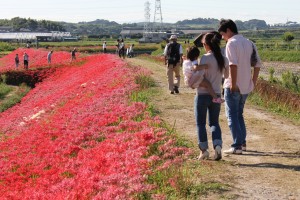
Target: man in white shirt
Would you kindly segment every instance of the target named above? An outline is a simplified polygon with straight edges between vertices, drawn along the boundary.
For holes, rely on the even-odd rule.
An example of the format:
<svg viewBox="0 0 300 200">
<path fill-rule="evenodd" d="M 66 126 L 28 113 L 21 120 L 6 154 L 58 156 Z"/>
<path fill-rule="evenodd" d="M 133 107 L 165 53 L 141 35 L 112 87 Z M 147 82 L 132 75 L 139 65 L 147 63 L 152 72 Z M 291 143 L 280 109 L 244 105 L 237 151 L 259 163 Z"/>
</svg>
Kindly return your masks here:
<svg viewBox="0 0 300 200">
<path fill-rule="evenodd" d="M 178 93 L 179 93 L 180 79 L 180 64 L 182 60 L 183 50 L 182 45 L 178 43 L 177 42 L 177 36 L 175 35 L 171 35 L 170 39 L 170 43 L 167 44 L 164 50 L 164 54 L 166 61 L 167 71 L 168 83 L 168 87 L 171 94 Z M 175 73 L 175 77 L 176 83 L 174 80 L 174 75 Z"/>
<path fill-rule="evenodd" d="M 261 61 L 257 53 L 256 54 L 257 50 L 254 44 L 249 40 L 238 34 L 237 25 L 231 20 L 220 20 L 220 26 L 218 30 L 221 35 L 223 39 L 227 41 L 225 52 L 225 54 L 229 61 L 230 68 L 229 77 L 225 79 L 224 84 L 224 90 L 226 114 L 228 120 L 228 124 L 233 138 L 233 143 L 230 149 L 223 152 L 229 154 L 242 154 L 242 150 L 246 151 L 246 128 L 243 115 L 244 106 L 249 93 L 253 90 L 256 83 L 261 65 Z M 253 69 L 253 77 L 251 74 L 251 56 L 254 51 L 257 62 Z"/>
<path fill-rule="evenodd" d="M 103 49 L 103 53 L 107 53 L 107 49 L 106 51 L 107 45 L 105 40 L 102 47 Z"/>
</svg>

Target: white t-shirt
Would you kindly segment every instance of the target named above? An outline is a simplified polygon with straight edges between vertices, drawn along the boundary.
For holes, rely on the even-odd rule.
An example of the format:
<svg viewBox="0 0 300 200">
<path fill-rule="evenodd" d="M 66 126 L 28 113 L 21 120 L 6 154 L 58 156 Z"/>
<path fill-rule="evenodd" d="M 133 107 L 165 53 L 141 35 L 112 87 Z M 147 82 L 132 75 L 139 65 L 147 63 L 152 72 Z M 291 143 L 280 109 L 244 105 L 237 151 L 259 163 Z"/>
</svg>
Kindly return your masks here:
<svg viewBox="0 0 300 200">
<path fill-rule="evenodd" d="M 188 60 L 184 60 L 183 63 L 183 69 L 184 81 L 185 85 L 186 85 L 194 89 L 195 88 L 197 88 L 203 80 L 204 78 L 204 76 L 205 70 L 201 70 L 195 71 L 193 66 L 198 64 L 198 62 L 197 60 L 193 61 Z"/>
<path fill-rule="evenodd" d="M 28 54 L 24 54 L 23 58 L 24 56 L 24 60 L 25 60 L 29 61 L 29 57 Z"/>
<path fill-rule="evenodd" d="M 47 57 L 48 61 L 49 60 L 51 59 L 52 53 L 50 52 L 48 52 Z"/>
<path fill-rule="evenodd" d="M 254 88 L 254 85 L 252 80 L 251 69 L 251 62 L 250 64 L 251 56 L 253 49 L 252 42 L 245 38 L 241 35 L 235 35 L 229 39 L 226 45 L 225 54 L 228 59 L 229 63 L 229 65 L 236 65 L 237 67 L 237 80 L 236 84 L 239 89 L 241 94 L 247 94 L 251 92 Z M 229 77 L 225 79 L 224 84 L 224 88 L 230 88 L 231 84 L 231 75 L 229 72 Z M 254 67 L 260 67 L 261 65 L 261 61 L 257 54 L 258 61 L 257 65 Z"/>
</svg>

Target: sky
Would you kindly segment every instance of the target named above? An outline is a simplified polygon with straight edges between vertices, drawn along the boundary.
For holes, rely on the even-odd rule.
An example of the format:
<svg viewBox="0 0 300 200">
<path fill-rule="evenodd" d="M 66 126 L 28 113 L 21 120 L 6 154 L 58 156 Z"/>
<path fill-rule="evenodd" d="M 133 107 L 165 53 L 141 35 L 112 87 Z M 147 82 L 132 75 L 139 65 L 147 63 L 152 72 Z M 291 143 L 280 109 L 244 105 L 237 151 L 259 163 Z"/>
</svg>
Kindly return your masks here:
<svg viewBox="0 0 300 200">
<path fill-rule="evenodd" d="M 9 19 L 16 17 L 29 18 L 39 20 L 63 21 L 76 23 L 86 21 L 93 21 L 97 19 L 103 19 L 120 23 L 132 23 L 145 21 L 145 3 L 147 0 L 1 0 L 0 5 L 0 19 Z M 161 9 L 163 22 L 170 23 L 174 23 L 181 20 L 189 19 L 202 18 L 229 19 L 246 21 L 252 19 L 256 19 L 265 20 L 267 24 L 286 23 L 284 22 L 291 21 L 300 23 L 300 0 L 294 0 L 277 1 L 273 0 L 207 0 L 203 1 L 199 0 L 161 0 Z M 154 22 L 155 4 L 156 0 L 149 0 L 150 6 L 150 21 Z"/>
</svg>

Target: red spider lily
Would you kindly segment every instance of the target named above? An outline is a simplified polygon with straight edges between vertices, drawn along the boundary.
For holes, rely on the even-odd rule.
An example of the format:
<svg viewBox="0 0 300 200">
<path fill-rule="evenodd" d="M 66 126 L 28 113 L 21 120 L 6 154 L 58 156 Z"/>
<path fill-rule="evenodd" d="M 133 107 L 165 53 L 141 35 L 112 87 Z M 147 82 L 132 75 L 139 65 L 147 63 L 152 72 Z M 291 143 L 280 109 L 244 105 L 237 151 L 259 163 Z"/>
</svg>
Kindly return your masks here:
<svg viewBox="0 0 300 200">
<path fill-rule="evenodd" d="M 70 63 L 71 59 L 71 55 L 69 52 L 59 51 L 53 51 L 51 62 L 51 64 L 48 64 L 47 57 L 48 51 L 44 49 L 37 49 L 29 48 L 31 49 L 23 48 L 19 48 L 8 55 L 4 57 L 0 58 L 0 72 L 8 70 L 12 70 L 16 69 L 15 62 L 15 55 L 18 54 L 20 62 L 18 69 L 23 69 L 24 65 L 23 64 L 23 56 L 25 52 L 28 54 L 29 58 L 29 68 L 34 68 L 48 66 L 50 65 L 53 66 Z"/>
<path fill-rule="evenodd" d="M 148 74 L 144 69 L 126 67 L 125 63 L 113 55 L 104 54 L 85 57 L 85 63 L 80 66 L 72 66 L 59 68 L 38 84 L 22 99 L 21 103 L 0 114 L 0 193 L 2 198 L 12 199 L 130 199 L 136 194 L 152 190 L 154 186 L 146 183 L 147 178 L 152 172 L 150 167 L 160 162 L 163 169 L 173 161 L 179 162 L 184 150 L 175 148 L 174 141 L 165 136 L 166 131 L 158 126 L 160 122 L 159 117 L 151 118 L 146 111 L 146 104 L 138 102 L 134 103 L 128 101 L 131 92 L 139 88 L 135 81 L 135 75 L 141 73 Z M 159 148 L 162 154 L 166 153 L 166 161 L 161 160 L 163 156 L 152 156 L 148 158 L 149 147 L 162 139 L 170 142 Z"/>
</svg>

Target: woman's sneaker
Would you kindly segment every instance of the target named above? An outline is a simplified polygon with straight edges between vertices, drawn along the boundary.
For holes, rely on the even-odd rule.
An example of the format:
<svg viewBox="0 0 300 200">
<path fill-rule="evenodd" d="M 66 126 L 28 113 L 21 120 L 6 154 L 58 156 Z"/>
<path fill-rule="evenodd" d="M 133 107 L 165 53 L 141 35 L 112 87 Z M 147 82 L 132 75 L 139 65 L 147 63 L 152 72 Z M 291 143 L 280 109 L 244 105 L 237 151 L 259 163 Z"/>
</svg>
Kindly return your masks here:
<svg viewBox="0 0 300 200">
<path fill-rule="evenodd" d="M 209 153 L 206 149 L 205 151 L 201 151 L 200 156 L 199 154 L 198 160 L 204 160 L 209 158 Z"/>
<path fill-rule="evenodd" d="M 230 149 L 223 151 L 225 154 L 242 154 L 242 149 L 241 148 L 237 148 L 231 147 Z"/>
<path fill-rule="evenodd" d="M 221 147 L 219 145 L 215 147 L 215 151 L 214 160 L 217 160 L 215 161 L 222 159 Z"/>
</svg>

